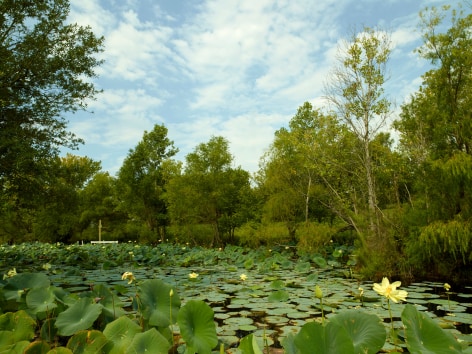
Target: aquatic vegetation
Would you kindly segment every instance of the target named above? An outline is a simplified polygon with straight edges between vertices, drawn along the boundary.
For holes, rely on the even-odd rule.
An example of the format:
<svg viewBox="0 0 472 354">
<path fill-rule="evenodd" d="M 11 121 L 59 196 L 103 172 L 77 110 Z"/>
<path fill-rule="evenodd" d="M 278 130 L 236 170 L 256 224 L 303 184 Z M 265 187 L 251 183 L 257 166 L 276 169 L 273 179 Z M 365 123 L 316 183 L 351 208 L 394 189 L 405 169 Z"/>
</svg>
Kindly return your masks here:
<svg viewBox="0 0 472 354">
<path fill-rule="evenodd" d="M 229 246 L 225 250 L 193 248 L 162 244 L 156 248 L 131 243 L 101 247 L 30 244 L 2 248 L 7 255 L 22 261 L 5 263 L 2 274 L 16 267 L 16 275 L 0 280 L 0 333 L 0 352 L 22 352 L 27 348 L 45 348 L 77 352 L 127 353 L 148 351 L 166 353 L 170 352 L 209 353 L 219 349 L 226 353 L 235 353 L 237 346 L 242 353 L 259 353 L 277 348 L 288 353 L 311 353 L 315 342 L 319 352 L 366 353 L 398 349 L 414 352 L 463 352 L 471 343 L 470 336 L 457 331 L 472 324 L 471 304 L 467 303 L 468 294 L 461 294 L 463 301 L 458 301 L 457 293 L 450 299 L 446 299 L 444 283 L 418 283 L 399 289 L 401 284 L 384 279 L 378 284 L 356 280 L 351 271 L 345 274 L 348 264 L 339 263 L 339 257 L 327 258 L 326 263 L 320 262 L 319 255 L 298 257 L 284 247 L 255 250 Z M 73 266 L 69 263 L 73 253 L 83 254 L 85 250 L 89 257 Z M 394 328 L 395 336 L 387 336 L 386 328 Z M 29 257 L 38 259 L 21 265 Z M 95 262 L 95 268 L 90 270 L 91 262 Z M 45 261 L 52 266 L 44 269 Z"/>
</svg>

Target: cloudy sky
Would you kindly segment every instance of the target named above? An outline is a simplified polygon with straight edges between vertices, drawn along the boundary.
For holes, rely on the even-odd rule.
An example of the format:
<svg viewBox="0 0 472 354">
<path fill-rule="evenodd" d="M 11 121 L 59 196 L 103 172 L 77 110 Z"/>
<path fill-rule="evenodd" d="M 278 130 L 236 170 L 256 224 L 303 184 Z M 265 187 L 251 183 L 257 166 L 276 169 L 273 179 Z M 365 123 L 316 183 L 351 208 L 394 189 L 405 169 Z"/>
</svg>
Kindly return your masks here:
<svg viewBox="0 0 472 354">
<path fill-rule="evenodd" d="M 144 132 L 152 130 L 155 124 L 164 124 L 169 130 L 168 136 L 180 150 L 177 159 L 181 160 L 199 144 L 207 142 L 213 136 L 223 136 L 229 141 L 235 164 L 251 172 L 257 171 L 259 159 L 272 142 L 276 130 L 286 125 L 302 103 L 310 100 L 317 108 L 322 106 L 323 87 L 333 66 L 339 42 L 364 26 L 379 26 L 391 32 L 394 47 L 389 65 L 390 79 L 387 86 L 390 98 L 400 104 L 420 86 L 420 77 L 429 66 L 412 52 L 421 42 L 418 26 L 418 12 L 426 6 L 439 6 L 452 1 L 430 0 L 127 0 L 71 0 L 70 21 L 91 26 L 94 32 L 105 37 L 104 64 L 98 70 L 97 86 L 105 91 L 89 107 L 92 112 L 83 112 L 70 117 L 70 130 L 87 142 L 75 154 L 101 161 L 103 169 L 115 175 L 128 153 L 141 139 Z"/>
</svg>

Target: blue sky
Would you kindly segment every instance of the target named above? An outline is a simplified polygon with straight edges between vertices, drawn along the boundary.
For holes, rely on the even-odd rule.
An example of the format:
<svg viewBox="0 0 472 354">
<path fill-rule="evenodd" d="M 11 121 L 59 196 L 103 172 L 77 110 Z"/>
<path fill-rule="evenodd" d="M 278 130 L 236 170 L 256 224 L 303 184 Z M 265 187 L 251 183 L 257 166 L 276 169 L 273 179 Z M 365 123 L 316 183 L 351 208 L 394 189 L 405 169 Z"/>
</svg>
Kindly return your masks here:
<svg viewBox="0 0 472 354">
<path fill-rule="evenodd" d="M 393 49 L 388 69 L 391 77 L 386 86 L 390 98 L 399 106 L 421 83 L 420 76 L 430 67 L 412 51 L 421 44 L 418 12 L 426 7 L 458 2 L 434 0 L 172 0 L 71 0 L 70 21 L 91 26 L 95 34 L 105 36 L 104 64 L 99 68 L 96 85 L 105 91 L 88 105 L 91 112 L 82 112 L 68 117 L 70 130 L 86 141 L 75 154 L 101 161 L 103 170 L 115 175 L 129 151 L 140 141 L 145 130 L 151 131 L 155 124 L 164 124 L 169 130 L 168 136 L 180 150 L 176 158 L 182 161 L 198 144 L 207 142 L 213 136 L 223 136 L 229 141 L 235 164 L 251 172 L 256 172 L 261 157 L 271 144 L 276 130 L 286 125 L 303 103 L 310 100 L 316 107 L 323 107 L 323 88 L 334 65 L 338 44 L 356 29 L 379 26 L 391 32 Z"/>
</svg>

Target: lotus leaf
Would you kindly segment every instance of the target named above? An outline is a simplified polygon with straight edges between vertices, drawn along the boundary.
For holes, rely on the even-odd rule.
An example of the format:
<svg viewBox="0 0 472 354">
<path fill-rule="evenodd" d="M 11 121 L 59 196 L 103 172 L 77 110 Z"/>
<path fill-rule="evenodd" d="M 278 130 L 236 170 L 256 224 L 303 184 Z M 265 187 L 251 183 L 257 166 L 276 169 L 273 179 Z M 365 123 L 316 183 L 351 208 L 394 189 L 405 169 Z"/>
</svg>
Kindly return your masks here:
<svg viewBox="0 0 472 354">
<path fill-rule="evenodd" d="M 46 353 L 50 351 L 50 345 L 45 341 L 38 340 L 38 341 L 31 342 L 24 350 L 23 353 L 26 354 L 39 354 Z"/>
<path fill-rule="evenodd" d="M 295 337 L 294 342 L 299 351 L 300 354 L 327 354 L 336 353 L 351 354 L 355 353 L 353 343 L 346 330 L 341 326 L 335 323 L 331 322 L 324 326 L 316 322 L 311 322 L 304 325 L 300 331 Z"/>
<path fill-rule="evenodd" d="M 454 338 L 451 334 L 442 330 L 436 322 L 423 313 L 419 312 L 413 305 L 407 304 L 402 313 L 402 320 L 405 326 L 405 337 L 408 350 L 413 353 L 433 354 L 436 353 L 458 353 L 462 352 L 461 346 Z"/>
<path fill-rule="evenodd" d="M 144 319 L 148 321 L 151 326 L 167 327 L 171 324 L 176 322 L 177 316 L 180 306 L 180 298 L 176 292 L 173 292 L 173 296 L 169 296 L 172 289 L 171 286 L 158 279 L 145 280 L 140 286 L 139 297 L 141 302 L 143 315 Z"/>
<path fill-rule="evenodd" d="M 242 339 L 240 343 L 238 348 L 241 352 L 243 354 L 262 354 L 262 352 L 258 344 L 257 345 L 256 337 L 252 334 L 250 334 Z"/>
<path fill-rule="evenodd" d="M 152 328 L 143 333 L 139 333 L 135 335 L 131 344 L 126 351 L 125 354 L 139 354 L 147 352 L 155 354 L 168 354 L 168 352 L 171 347 L 171 345 L 164 336 L 160 333 L 154 328 Z"/>
<path fill-rule="evenodd" d="M 32 273 L 26 272 L 24 273 L 20 273 L 11 278 L 9 278 L 7 284 L 4 286 L 3 291 L 4 298 L 7 300 L 13 300 L 20 301 L 22 295 L 27 289 L 31 289 L 41 287 L 50 287 L 50 281 L 46 274 L 40 273 Z"/>
<path fill-rule="evenodd" d="M 374 354 L 380 350 L 384 344 L 386 339 L 386 331 L 378 316 L 354 310 L 340 312 L 329 320 L 333 323 L 336 323 L 345 329 L 353 342 L 355 353 Z"/>
<path fill-rule="evenodd" d="M 35 320 L 28 315 L 23 309 L 14 313 L 10 312 L 5 314 L 0 315 L 0 346 L 3 347 L 6 343 L 6 345 L 13 344 L 20 341 L 25 340 L 30 340 L 34 337 L 36 324 Z"/>
<path fill-rule="evenodd" d="M 70 336 L 79 331 L 90 328 L 96 319 L 98 318 L 102 311 L 102 305 L 91 302 L 93 300 L 89 298 L 81 298 L 73 305 L 66 310 L 60 313 L 57 318 L 55 324 L 58 329 L 58 334 L 65 336 Z"/>
<path fill-rule="evenodd" d="M 54 338 L 57 334 L 57 327 L 55 327 L 55 318 L 47 318 L 43 323 L 41 327 L 40 334 L 41 339 L 51 342 L 55 339 Z"/>
<path fill-rule="evenodd" d="M 103 332 L 106 338 L 112 342 L 113 342 L 113 346 L 109 353 L 109 354 L 113 354 L 124 353 L 127 347 L 129 347 L 133 339 L 136 334 L 141 332 L 142 330 L 140 326 L 129 318 L 125 316 L 122 316 L 114 321 L 107 324 Z"/>
<path fill-rule="evenodd" d="M 67 344 L 67 348 L 71 350 L 75 354 L 83 354 L 104 353 L 109 351 L 106 349 L 108 342 L 107 338 L 103 334 L 103 333 L 97 330 L 84 330 L 78 332 L 72 336 L 69 340 Z"/>
<path fill-rule="evenodd" d="M 287 291 L 283 290 L 278 290 L 269 295 L 268 300 L 270 302 L 285 302 L 290 298 L 290 294 Z"/>
<path fill-rule="evenodd" d="M 40 287 L 38 288 L 34 288 L 30 290 L 26 296 L 26 303 L 29 309 L 30 309 L 35 313 L 49 312 L 58 306 L 55 302 L 56 298 L 54 293 L 52 287 Z"/>
<path fill-rule="evenodd" d="M 73 354 L 73 352 L 69 349 L 65 347 L 57 347 L 53 349 L 52 349 L 45 354 Z"/>
<path fill-rule="evenodd" d="M 186 341 L 188 352 L 193 353 L 197 352 L 201 354 L 210 353 L 213 348 L 217 345 L 218 341 L 215 325 L 213 318 L 213 310 L 205 302 L 198 300 L 189 300 L 181 309 L 178 316 L 178 322 L 181 332 L 182 338 Z"/>
</svg>

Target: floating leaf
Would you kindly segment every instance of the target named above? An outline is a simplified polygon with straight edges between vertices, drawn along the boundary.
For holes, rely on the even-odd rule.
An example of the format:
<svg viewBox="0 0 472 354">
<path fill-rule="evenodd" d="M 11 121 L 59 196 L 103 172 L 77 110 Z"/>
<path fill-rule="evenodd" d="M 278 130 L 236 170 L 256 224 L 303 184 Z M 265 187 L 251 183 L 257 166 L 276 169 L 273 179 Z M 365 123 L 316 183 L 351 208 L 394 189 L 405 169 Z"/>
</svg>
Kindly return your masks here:
<svg viewBox="0 0 472 354">
<path fill-rule="evenodd" d="M 287 291 L 283 290 L 278 290 L 269 295 L 268 300 L 270 302 L 285 302 L 289 299 L 290 295 Z"/>
<path fill-rule="evenodd" d="M 280 280 L 275 280 L 271 282 L 270 287 L 270 288 L 275 289 L 282 289 L 286 286 L 285 285 L 284 281 Z"/>
<path fill-rule="evenodd" d="M 327 261 L 322 257 L 320 256 L 316 256 L 314 257 L 313 258 L 313 262 L 319 266 L 321 268 L 326 268 L 328 264 L 327 265 Z"/>
<path fill-rule="evenodd" d="M 218 341 L 215 324 L 213 318 L 214 312 L 205 302 L 198 300 L 190 300 L 180 309 L 178 316 L 178 322 L 182 337 L 186 343 L 188 348 L 191 348 L 194 352 L 203 353 L 210 353 L 213 348 L 217 345 Z"/>
</svg>

